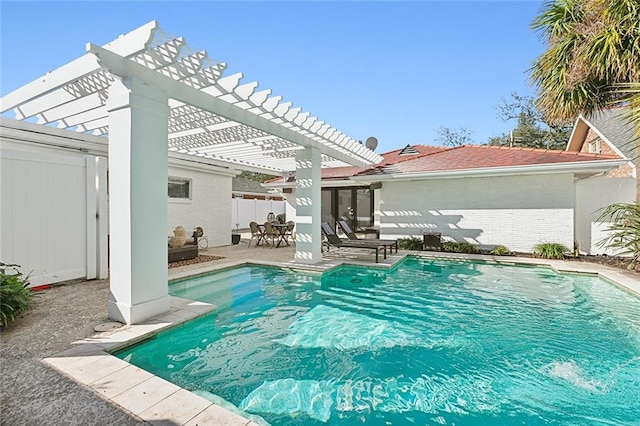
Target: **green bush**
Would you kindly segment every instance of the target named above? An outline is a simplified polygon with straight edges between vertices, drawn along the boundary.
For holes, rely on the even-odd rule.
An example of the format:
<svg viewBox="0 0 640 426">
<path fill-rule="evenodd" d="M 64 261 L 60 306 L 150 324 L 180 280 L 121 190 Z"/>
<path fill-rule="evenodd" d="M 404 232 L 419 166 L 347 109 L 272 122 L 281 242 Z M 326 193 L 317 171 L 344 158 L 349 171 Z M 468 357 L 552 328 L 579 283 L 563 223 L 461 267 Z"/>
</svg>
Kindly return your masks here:
<svg viewBox="0 0 640 426">
<path fill-rule="evenodd" d="M 571 251 L 570 249 L 562 244 L 558 243 L 542 243 L 535 246 L 533 250 L 533 256 L 548 259 L 565 259 L 565 254 Z"/>
<path fill-rule="evenodd" d="M 507 247 L 502 245 L 499 245 L 495 247 L 489 252 L 491 255 L 500 256 L 507 256 L 512 255 L 512 253 Z"/>
<path fill-rule="evenodd" d="M 632 258 L 629 268 L 632 268 L 640 264 L 640 203 L 616 204 L 606 207 L 597 221 L 603 222 L 606 221 L 612 223 L 607 229 L 611 235 L 598 243 L 599 246 L 619 250 L 621 254 L 630 254 Z"/>
<path fill-rule="evenodd" d="M 473 244 L 466 242 L 446 241 L 442 241 L 442 251 L 448 252 L 459 253 L 475 254 L 480 253 L 480 249 L 478 245 Z"/>
<path fill-rule="evenodd" d="M 416 251 L 418 250 L 422 250 L 422 240 L 416 237 L 410 237 L 408 238 L 402 238 L 398 239 L 398 248 L 402 250 L 412 250 Z"/>
<path fill-rule="evenodd" d="M 23 275 L 19 270 L 19 265 L 11 264 L 7 264 L 0 262 L 0 327 L 4 328 L 10 323 L 16 319 L 19 314 L 30 307 L 34 301 L 34 297 L 31 289 L 27 287 L 29 284 L 28 277 L 23 277 Z"/>
</svg>

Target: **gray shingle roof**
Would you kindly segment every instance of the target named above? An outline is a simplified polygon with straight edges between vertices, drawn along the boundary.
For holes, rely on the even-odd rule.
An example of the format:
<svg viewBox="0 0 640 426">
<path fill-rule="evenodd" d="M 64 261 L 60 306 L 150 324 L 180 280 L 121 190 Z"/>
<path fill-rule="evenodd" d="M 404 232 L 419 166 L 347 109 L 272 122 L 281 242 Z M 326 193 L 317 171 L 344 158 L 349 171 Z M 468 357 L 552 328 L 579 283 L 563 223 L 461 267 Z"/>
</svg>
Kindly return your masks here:
<svg viewBox="0 0 640 426">
<path fill-rule="evenodd" d="M 244 193 L 265 194 L 269 194 L 268 189 L 262 187 L 260 182 L 245 178 L 234 177 L 232 180 L 232 192 Z"/>
<path fill-rule="evenodd" d="M 626 109 L 622 108 L 611 108 L 613 109 L 604 110 L 597 112 L 587 118 L 606 139 L 623 153 L 627 158 L 632 159 L 637 158 L 639 151 L 638 146 L 640 141 L 635 137 L 633 124 L 626 119 L 625 115 Z"/>
</svg>

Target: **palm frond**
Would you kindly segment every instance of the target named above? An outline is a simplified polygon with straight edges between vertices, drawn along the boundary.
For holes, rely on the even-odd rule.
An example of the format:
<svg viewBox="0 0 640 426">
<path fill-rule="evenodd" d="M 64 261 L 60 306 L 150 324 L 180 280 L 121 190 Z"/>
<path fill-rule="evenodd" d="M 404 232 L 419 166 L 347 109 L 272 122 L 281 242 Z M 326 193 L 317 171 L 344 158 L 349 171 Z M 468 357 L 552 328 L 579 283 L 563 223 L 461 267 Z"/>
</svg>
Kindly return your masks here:
<svg viewBox="0 0 640 426">
<path fill-rule="evenodd" d="M 597 244 L 601 247 L 605 247 L 617 250 L 622 254 L 627 254 L 632 256 L 631 268 L 640 263 L 640 203 L 622 203 L 610 205 L 604 209 L 598 219 L 599 222 L 609 222 L 607 230 L 610 234 Z"/>
</svg>

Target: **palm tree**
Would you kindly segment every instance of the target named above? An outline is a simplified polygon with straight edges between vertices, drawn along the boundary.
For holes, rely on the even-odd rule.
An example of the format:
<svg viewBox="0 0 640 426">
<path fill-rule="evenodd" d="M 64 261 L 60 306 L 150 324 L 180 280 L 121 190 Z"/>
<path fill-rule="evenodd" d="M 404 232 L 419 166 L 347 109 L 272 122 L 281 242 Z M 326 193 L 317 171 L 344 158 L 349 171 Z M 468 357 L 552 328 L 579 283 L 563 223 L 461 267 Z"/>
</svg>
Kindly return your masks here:
<svg viewBox="0 0 640 426">
<path fill-rule="evenodd" d="M 629 118 L 635 122 L 638 136 L 640 133 L 640 0 L 553 0 L 545 3 L 541 12 L 532 23 L 532 28 L 539 31 L 548 44 L 548 49 L 534 61 L 531 71 L 532 80 L 538 87 L 538 105 L 549 121 L 559 123 L 574 119 L 579 113 L 588 114 L 600 109 L 618 105 L 629 105 Z"/>
<path fill-rule="evenodd" d="M 552 0 L 545 3 L 541 12 L 532 23 L 533 29 L 539 31 L 548 44 L 548 49 L 534 61 L 531 71 L 532 80 L 538 87 L 538 108 L 545 114 L 547 121 L 556 123 L 574 119 L 580 113 L 588 115 L 600 109 L 618 105 L 627 107 L 627 117 L 634 126 L 637 137 L 633 142 L 640 149 L 640 0 Z M 601 221 L 607 216 L 612 223 L 609 229 L 610 235 L 602 244 L 611 248 L 615 248 L 632 255 L 632 267 L 640 263 L 640 203 L 610 205 L 604 212 Z"/>
</svg>

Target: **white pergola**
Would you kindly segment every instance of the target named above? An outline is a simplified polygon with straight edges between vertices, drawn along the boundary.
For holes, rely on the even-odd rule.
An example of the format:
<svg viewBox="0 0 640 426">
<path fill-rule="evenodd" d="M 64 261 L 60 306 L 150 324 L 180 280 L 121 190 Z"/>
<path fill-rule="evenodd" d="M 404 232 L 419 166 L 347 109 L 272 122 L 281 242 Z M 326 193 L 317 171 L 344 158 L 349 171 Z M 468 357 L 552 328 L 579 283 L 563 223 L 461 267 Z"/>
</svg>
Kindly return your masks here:
<svg viewBox="0 0 640 426">
<path fill-rule="evenodd" d="M 83 56 L 5 96 L 0 101 L 1 114 L 13 110 L 17 119 L 108 137 L 110 185 L 110 277 L 113 299 L 109 303 L 109 317 L 128 323 L 135 323 L 168 310 L 166 234 L 168 150 L 208 161 L 229 163 L 238 168 L 275 173 L 296 172 L 297 238 L 296 261 L 315 264 L 321 260 L 320 207 L 320 170 L 322 166 L 346 164 L 365 167 L 381 161 L 381 157 L 356 141 L 277 96 L 271 96 L 270 90 L 257 91 L 258 82 L 241 84 L 242 74 L 222 77 L 227 64 L 212 62 L 205 51 L 192 52 L 183 38 L 169 36 L 153 21 L 101 47 L 89 43 Z"/>
</svg>

